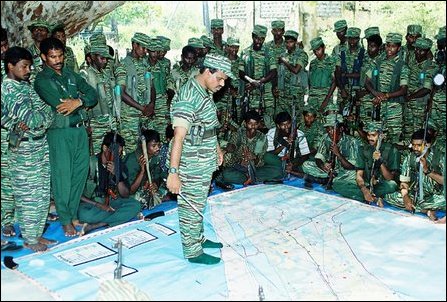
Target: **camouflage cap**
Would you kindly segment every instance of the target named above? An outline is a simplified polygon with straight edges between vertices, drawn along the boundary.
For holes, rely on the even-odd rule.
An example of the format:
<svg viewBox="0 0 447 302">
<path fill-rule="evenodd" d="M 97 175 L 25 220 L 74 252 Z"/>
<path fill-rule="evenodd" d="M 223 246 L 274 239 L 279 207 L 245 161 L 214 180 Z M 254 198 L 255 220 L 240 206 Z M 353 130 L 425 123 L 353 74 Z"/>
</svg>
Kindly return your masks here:
<svg viewBox="0 0 447 302">
<path fill-rule="evenodd" d="M 317 109 L 314 107 L 308 104 L 303 107 L 303 112 L 312 113 L 310 114 L 317 115 Z"/>
<path fill-rule="evenodd" d="M 252 34 L 253 34 L 257 36 L 263 38 L 261 37 L 265 38 L 267 34 L 267 27 L 266 27 L 262 25 L 255 25 Z"/>
<path fill-rule="evenodd" d="M 343 122 L 343 116 L 340 114 L 336 114 L 330 113 L 332 114 L 328 114 L 325 118 L 325 121 L 323 127 L 325 127 L 334 126 L 337 121 L 337 125 L 338 124 Z"/>
<path fill-rule="evenodd" d="M 105 58 L 112 59 L 113 59 L 109 52 L 109 48 L 107 45 L 99 43 L 95 43 L 91 45 L 91 48 L 90 53 L 92 54 L 96 54 L 100 55 Z"/>
<path fill-rule="evenodd" d="M 271 28 L 274 29 L 284 29 L 285 27 L 285 22 L 281 20 L 276 20 L 271 22 Z"/>
<path fill-rule="evenodd" d="M 446 26 L 442 26 L 444 27 L 440 27 L 438 33 L 434 38 L 437 40 L 445 39 L 446 37 Z"/>
<path fill-rule="evenodd" d="M 51 32 L 53 33 L 57 31 L 64 31 L 65 29 L 65 24 L 62 22 L 57 22 L 59 23 L 52 24 L 51 27 Z"/>
<path fill-rule="evenodd" d="M 131 42 L 136 43 L 142 46 L 143 47 L 147 47 L 148 43 L 149 43 L 150 37 L 144 33 L 136 32 L 132 38 L 131 37 Z"/>
<path fill-rule="evenodd" d="M 311 50 L 315 50 L 319 48 L 320 46 L 324 44 L 324 43 L 321 37 L 317 37 L 315 38 L 310 41 L 311 49 Z"/>
<path fill-rule="evenodd" d="M 200 38 L 200 39 L 205 47 L 213 47 L 214 45 L 214 44 L 210 37 L 206 36 L 207 35 L 202 35 Z"/>
<path fill-rule="evenodd" d="M 38 19 L 37 20 L 33 20 L 27 27 L 31 32 L 35 27 L 43 27 L 50 31 L 51 27 L 49 23 L 47 21 Z"/>
<path fill-rule="evenodd" d="M 238 38 L 229 37 L 227 40 L 227 45 L 232 46 L 240 46 L 240 42 Z"/>
<path fill-rule="evenodd" d="M 381 122 L 374 121 L 370 121 L 366 123 L 364 127 L 364 131 L 369 132 L 375 132 L 379 131 L 382 127 L 382 126 Z"/>
<path fill-rule="evenodd" d="M 380 35 L 379 27 L 377 27 L 373 26 L 375 27 L 370 27 L 364 30 L 366 31 L 364 31 L 365 35 L 364 38 L 367 39 L 372 36 L 375 35 Z"/>
<path fill-rule="evenodd" d="M 335 114 L 335 112 L 340 112 L 339 104 L 332 102 L 330 102 L 325 109 L 325 113 L 328 114 Z M 330 113 L 327 113 L 328 112 Z"/>
<path fill-rule="evenodd" d="M 419 37 L 419 39 L 418 37 L 414 43 L 414 47 L 416 48 L 425 49 L 430 49 L 432 47 L 433 43 L 432 39 L 426 38 Z"/>
<path fill-rule="evenodd" d="M 163 51 L 163 45 L 161 40 L 156 38 L 149 38 L 146 49 L 147 48 L 150 51 Z"/>
<path fill-rule="evenodd" d="M 101 44 L 106 45 L 107 43 L 105 35 L 102 33 L 94 33 L 94 34 L 90 36 L 89 41 L 90 45 L 95 44 Z"/>
<path fill-rule="evenodd" d="M 346 36 L 346 37 L 351 38 L 358 38 L 360 37 L 361 29 L 356 27 L 350 27 L 347 29 Z"/>
<path fill-rule="evenodd" d="M 298 39 L 299 34 L 295 31 L 291 30 L 287 30 L 284 35 L 285 37 L 289 36 L 287 37 L 293 37 L 294 39 Z"/>
<path fill-rule="evenodd" d="M 418 34 L 422 35 L 422 26 L 417 24 L 407 25 L 407 34 L 414 35 Z"/>
<path fill-rule="evenodd" d="M 386 37 L 386 43 L 393 43 L 395 44 L 402 43 L 402 35 L 398 33 L 388 33 Z"/>
<path fill-rule="evenodd" d="M 342 19 L 343 20 L 339 20 L 334 23 L 334 28 L 333 32 L 338 32 L 343 31 L 346 27 L 347 29 L 347 24 L 346 20 Z"/>
<path fill-rule="evenodd" d="M 158 38 L 162 43 L 163 51 L 168 51 L 172 48 L 170 48 L 171 39 L 167 38 L 169 37 L 161 36 L 157 36 L 157 40 Z"/>
<path fill-rule="evenodd" d="M 211 29 L 216 28 L 223 28 L 224 26 L 224 21 L 221 19 L 212 19 L 211 22 Z"/>
<path fill-rule="evenodd" d="M 206 67 L 215 69 L 219 70 L 224 73 L 229 77 L 235 80 L 237 80 L 237 78 L 233 73 L 231 69 L 231 63 L 229 59 L 223 56 L 216 54 L 207 54 L 204 59 L 203 66 Z"/>
<path fill-rule="evenodd" d="M 205 48 L 205 47 L 202 40 L 198 38 L 193 38 L 195 37 L 188 39 L 188 46 L 191 46 L 195 48 Z"/>
</svg>

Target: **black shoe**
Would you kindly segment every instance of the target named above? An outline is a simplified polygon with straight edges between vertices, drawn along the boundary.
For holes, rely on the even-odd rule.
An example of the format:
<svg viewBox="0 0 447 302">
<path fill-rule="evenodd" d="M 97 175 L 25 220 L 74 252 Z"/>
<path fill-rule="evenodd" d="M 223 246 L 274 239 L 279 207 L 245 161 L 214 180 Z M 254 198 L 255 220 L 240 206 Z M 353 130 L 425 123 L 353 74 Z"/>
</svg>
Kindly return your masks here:
<svg viewBox="0 0 447 302">
<path fill-rule="evenodd" d="M 216 181 L 215 180 L 215 185 L 224 190 L 232 190 L 234 189 L 234 185 L 225 183 L 224 182 Z"/>
</svg>

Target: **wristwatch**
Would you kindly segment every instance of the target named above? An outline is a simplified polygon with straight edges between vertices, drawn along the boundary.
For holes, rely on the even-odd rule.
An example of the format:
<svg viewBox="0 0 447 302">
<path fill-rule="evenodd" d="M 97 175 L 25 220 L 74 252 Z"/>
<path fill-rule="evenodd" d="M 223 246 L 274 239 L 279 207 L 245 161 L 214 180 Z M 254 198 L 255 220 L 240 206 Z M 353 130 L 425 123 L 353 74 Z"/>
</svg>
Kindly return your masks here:
<svg viewBox="0 0 447 302">
<path fill-rule="evenodd" d="M 177 174 L 178 173 L 178 169 L 174 167 L 170 167 L 168 171 L 169 171 L 170 174 Z"/>
</svg>

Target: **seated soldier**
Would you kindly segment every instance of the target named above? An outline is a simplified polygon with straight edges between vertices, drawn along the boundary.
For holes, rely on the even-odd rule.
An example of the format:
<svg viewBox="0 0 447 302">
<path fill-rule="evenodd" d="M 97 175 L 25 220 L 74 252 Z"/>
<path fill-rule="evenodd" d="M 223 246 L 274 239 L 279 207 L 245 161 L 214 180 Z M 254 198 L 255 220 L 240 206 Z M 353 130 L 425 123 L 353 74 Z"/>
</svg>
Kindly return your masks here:
<svg viewBox="0 0 447 302">
<path fill-rule="evenodd" d="M 356 182 L 357 182 L 358 189 L 347 190 L 352 194 L 345 196 L 360 201 L 364 201 L 370 204 L 374 202 L 381 207 L 383 207 L 382 199 L 386 194 L 395 192 L 398 188 L 396 181 L 400 163 L 400 153 L 392 144 L 383 141 L 384 135 L 382 132 L 382 126 L 380 122 L 370 122 L 365 125 L 364 130 L 367 134 L 367 139 L 368 145 L 365 145 L 359 159 Z"/>
<path fill-rule="evenodd" d="M 436 220 L 435 210 L 440 210 L 445 211 L 446 207 L 446 199 L 443 192 L 444 178 L 443 174 L 445 162 L 445 155 L 443 150 L 437 148 L 433 150 L 431 145 L 432 137 L 422 129 L 413 133 L 411 140 L 411 147 L 412 151 L 403 159 L 400 170 L 400 191 L 385 195 L 385 200 L 392 205 L 402 208 L 413 213 L 416 211 L 426 213 L 431 220 Z"/>
<path fill-rule="evenodd" d="M 265 135 L 258 130 L 261 124 L 262 118 L 258 112 L 254 110 L 250 110 L 245 114 L 243 126 L 231 137 L 229 142 L 225 149 L 226 153 L 231 154 L 230 160 L 227 162 L 224 161 L 224 168 L 217 180 L 225 184 L 242 184 L 246 185 L 271 181 L 280 181 L 282 178 L 282 172 L 280 168 L 273 166 L 265 165 L 264 158 L 267 148 L 267 140 Z"/>
<path fill-rule="evenodd" d="M 129 197 L 129 184 L 127 176 L 127 167 L 121 159 L 121 157 L 125 143 L 123 138 L 119 134 L 112 132 L 108 132 L 104 137 L 101 148 L 101 152 L 90 157 L 90 165 L 87 181 L 78 211 L 78 216 L 79 220 L 83 225 L 80 236 L 84 235 L 94 229 L 106 226 L 115 226 L 127 222 L 136 217 L 140 210 L 140 206 L 137 200 Z M 120 175 L 118 178 L 117 173 Z"/>
<path fill-rule="evenodd" d="M 125 162 L 129 170 L 130 192 L 140 203 L 142 209 L 148 209 L 152 208 L 165 200 L 171 199 L 167 191 L 165 181 L 167 175 L 167 171 L 163 172 L 159 164 L 160 158 L 160 136 L 157 131 L 150 129 L 146 129 L 142 131 L 142 137 L 146 143 L 147 155 L 147 159 L 145 156 L 141 137 L 139 140 L 136 150 L 126 156 Z M 147 171 L 147 165 L 149 168 L 149 175 Z"/>
<path fill-rule="evenodd" d="M 283 172 L 285 174 L 286 167 L 288 162 L 292 162 L 296 166 L 300 166 L 302 162 L 303 162 L 309 158 L 310 151 L 308 145 L 307 140 L 303 132 L 295 128 L 296 132 L 292 130 L 292 118 L 289 113 L 284 111 L 277 114 L 275 118 L 275 127 L 270 129 L 267 134 L 267 139 L 268 143 L 267 152 L 265 159 L 267 165 L 280 168 Z"/>
</svg>

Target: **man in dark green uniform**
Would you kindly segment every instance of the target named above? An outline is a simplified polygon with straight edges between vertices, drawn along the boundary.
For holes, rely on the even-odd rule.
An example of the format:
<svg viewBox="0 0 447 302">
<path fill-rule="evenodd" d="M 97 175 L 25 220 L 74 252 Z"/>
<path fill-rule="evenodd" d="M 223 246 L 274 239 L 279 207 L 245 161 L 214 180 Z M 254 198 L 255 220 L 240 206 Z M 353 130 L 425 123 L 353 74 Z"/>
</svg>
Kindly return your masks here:
<svg viewBox="0 0 447 302">
<path fill-rule="evenodd" d="M 48 131 L 48 142 L 50 150 L 50 157 L 52 190 L 58 214 L 66 236 L 75 236 L 77 232 L 73 224 L 77 219 L 77 215 L 80 198 L 87 178 L 89 154 L 87 132 L 83 123 L 86 119 L 86 113 L 83 107 L 91 107 L 97 104 L 97 96 L 95 90 L 78 74 L 74 73 L 71 69 L 64 67 L 64 44 L 56 38 L 49 38 L 42 41 L 40 47 L 42 59 L 45 63 L 43 70 L 36 77 L 34 85 L 36 91 L 45 102 L 52 107 L 54 114 L 54 119 Z"/>
<path fill-rule="evenodd" d="M 223 163 L 223 153 L 217 142 L 216 129 L 218 122 L 215 105 L 211 95 L 223 87 L 228 76 L 234 79 L 238 79 L 231 71 L 231 63 L 227 58 L 217 55 L 206 55 L 204 62 L 204 67 L 200 69 L 200 74 L 183 85 L 173 99 L 171 110 L 171 118 L 174 131 L 174 137 L 171 141 L 170 149 L 169 172 L 167 180 L 167 187 L 172 193 L 177 194 L 181 193 L 178 198 L 178 210 L 180 230 L 184 256 L 192 263 L 214 264 L 219 262 L 220 258 L 204 253 L 202 248 L 221 248 L 222 244 L 206 240 L 203 234 L 203 215 L 213 172 Z"/>
</svg>

